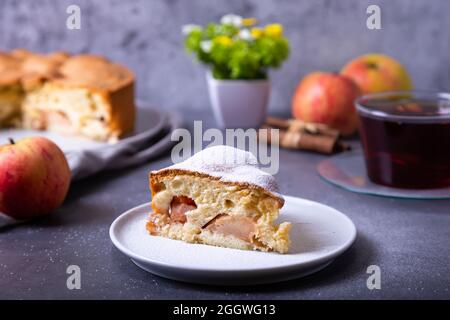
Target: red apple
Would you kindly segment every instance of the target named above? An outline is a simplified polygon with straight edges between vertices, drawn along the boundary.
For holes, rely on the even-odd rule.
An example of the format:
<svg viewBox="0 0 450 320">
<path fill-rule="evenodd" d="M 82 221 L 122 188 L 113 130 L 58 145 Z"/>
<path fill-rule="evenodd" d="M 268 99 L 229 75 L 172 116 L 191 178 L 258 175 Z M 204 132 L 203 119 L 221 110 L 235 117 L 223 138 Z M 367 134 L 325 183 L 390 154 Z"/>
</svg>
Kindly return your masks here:
<svg viewBox="0 0 450 320">
<path fill-rule="evenodd" d="M 25 219 L 45 215 L 51 212 L 62 204 L 68 191 L 71 179 L 71 173 L 66 159 L 60 148 L 54 142 L 42 137 L 32 137 L 15 142 L 11 140 L 10 143 L 0 146 L 0 212 L 10 216 L 16 219 Z"/>
<path fill-rule="evenodd" d="M 356 84 L 348 78 L 336 73 L 315 72 L 306 76 L 299 84 L 293 97 L 292 104 L 292 113 L 295 118 L 308 122 L 314 122 L 326 124 L 338 130 L 344 135 L 350 135 L 355 131 L 358 125 L 358 120 L 354 104 L 354 100 L 360 95 L 360 91 Z"/>
<path fill-rule="evenodd" d="M 396 60 L 386 55 L 378 54 L 368 54 L 359 57 L 349 62 L 341 71 L 342 74 L 352 79 L 360 88 L 364 94 L 369 93 L 374 93 L 388 91 L 411 90 L 412 86 L 410 77 L 405 68 Z"/>
</svg>

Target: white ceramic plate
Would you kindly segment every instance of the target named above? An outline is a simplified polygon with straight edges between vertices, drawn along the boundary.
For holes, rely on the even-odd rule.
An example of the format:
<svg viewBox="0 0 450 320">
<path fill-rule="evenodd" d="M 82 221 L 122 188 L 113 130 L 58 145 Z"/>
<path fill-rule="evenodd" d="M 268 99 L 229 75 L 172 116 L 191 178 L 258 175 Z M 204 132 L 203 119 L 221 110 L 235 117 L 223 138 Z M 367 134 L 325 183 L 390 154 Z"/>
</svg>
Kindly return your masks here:
<svg viewBox="0 0 450 320">
<path fill-rule="evenodd" d="M 281 211 L 280 220 L 292 222 L 291 239 L 292 243 L 291 250 L 286 254 L 270 253 L 223 248 L 198 244 L 192 244 L 160 237 L 149 235 L 145 227 L 147 217 L 150 210 L 150 204 L 143 204 L 124 213 L 113 222 L 110 228 L 110 236 L 114 245 L 137 265 L 143 269 L 157 275 L 168 278 L 187 282 L 207 284 L 234 285 L 241 285 L 271 283 L 292 279 L 308 275 L 324 268 L 347 249 L 354 241 L 356 237 L 356 229 L 352 221 L 342 213 L 330 207 L 315 202 L 289 196 L 285 196 L 285 205 Z"/>
<path fill-rule="evenodd" d="M 100 148 L 116 148 L 118 144 L 127 143 L 128 139 L 133 138 L 153 128 L 160 126 L 163 121 L 163 116 L 158 110 L 148 107 L 148 103 L 138 101 L 136 127 L 134 131 L 115 144 L 109 144 L 105 142 L 94 141 L 86 138 L 60 134 L 55 132 L 23 129 L 7 128 L 0 129 L 0 144 L 7 143 L 8 138 L 12 138 L 16 141 L 23 138 L 33 136 L 43 136 L 53 141 L 65 152 L 74 152 L 86 150 L 94 150 Z"/>
</svg>

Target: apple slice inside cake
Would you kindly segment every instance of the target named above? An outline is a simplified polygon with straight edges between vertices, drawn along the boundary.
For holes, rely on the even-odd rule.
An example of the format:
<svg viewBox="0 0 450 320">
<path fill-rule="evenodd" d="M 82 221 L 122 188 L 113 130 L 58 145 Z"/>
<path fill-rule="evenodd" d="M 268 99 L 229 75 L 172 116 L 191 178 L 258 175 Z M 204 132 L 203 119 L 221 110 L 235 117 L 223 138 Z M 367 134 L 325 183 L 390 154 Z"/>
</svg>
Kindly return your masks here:
<svg viewBox="0 0 450 320">
<path fill-rule="evenodd" d="M 256 159 L 251 153 L 226 146 L 215 146 L 201 151 L 185 161 L 164 169 L 150 172 L 150 187 L 152 194 L 152 212 L 147 223 L 147 229 L 151 234 L 189 242 L 247 250 L 275 251 L 281 253 L 287 253 L 290 244 L 289 237 L 290 223 L 286 222 L 276 225 L 274 223 L 285 200 L 277 192 L 277 186 L 272 176 L 260 170 Z"/>
</svg>

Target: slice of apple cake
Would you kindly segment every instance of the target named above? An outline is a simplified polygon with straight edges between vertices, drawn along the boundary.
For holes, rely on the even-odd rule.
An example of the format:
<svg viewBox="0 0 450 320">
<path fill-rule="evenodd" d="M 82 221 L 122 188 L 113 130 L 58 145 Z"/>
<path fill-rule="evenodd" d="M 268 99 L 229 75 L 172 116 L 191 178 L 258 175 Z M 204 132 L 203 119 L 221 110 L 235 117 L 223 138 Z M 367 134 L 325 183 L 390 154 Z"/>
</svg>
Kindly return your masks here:
<svg viewBox="0 0 450 320">
<path fill-rule="evenodd" d="M 152 212 L 147 223 L 147 229 L 151 234 L 189 242 L 240 249 L 270 251 L 286 253 L 290 244 L 289 237 L 290 223 L 286 222 L 274 226 L 274 221 L 278 216 L 284 200 L 277 190 L 276 182 L 272 176 L 260 170 L 256 158 L 249 152 L 226 146 L 215 146 L 199 152 L 185 161 L 164 169 L 150 172 L 150 187 L 152 195 Z"/>
</svg>

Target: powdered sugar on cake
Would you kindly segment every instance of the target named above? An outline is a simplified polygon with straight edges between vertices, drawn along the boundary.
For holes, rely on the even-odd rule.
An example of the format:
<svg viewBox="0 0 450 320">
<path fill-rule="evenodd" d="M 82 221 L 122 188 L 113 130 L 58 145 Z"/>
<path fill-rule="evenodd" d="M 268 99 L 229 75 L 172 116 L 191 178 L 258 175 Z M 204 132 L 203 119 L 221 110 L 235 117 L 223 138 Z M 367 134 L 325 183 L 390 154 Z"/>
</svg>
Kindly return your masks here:
<svg viewBox="0 0 450 320">
<path fill-rule="evenodd" d="M 191 157 L 184 161 L 154 172 L 156 173 L 171 169 L 179 169 L 207 174 L 211 176 L 220 178 L 220 180 L 230 182 L 236 182 L 253 184 L 262 188 L 278 197 L 283 198 L 279 193 L 277 184 L 273 176 L 261 170 L 256 157 L 252 153 L 225 145 L 221 145 L 207 148 L 195 154 Z"/>
</svg>

